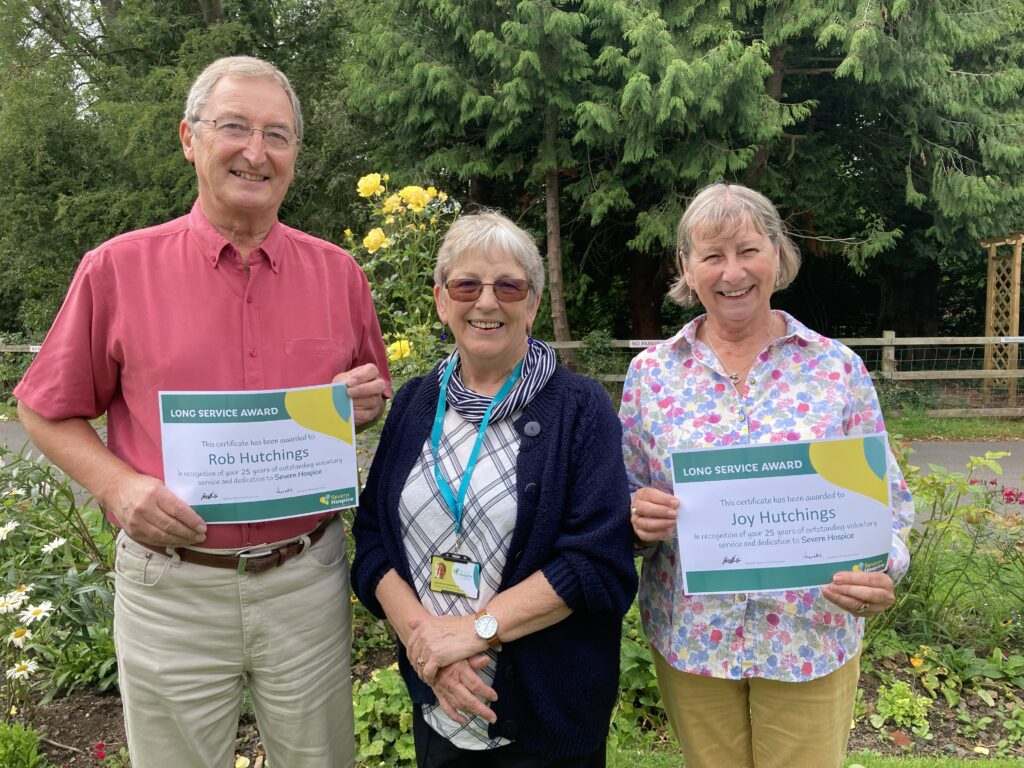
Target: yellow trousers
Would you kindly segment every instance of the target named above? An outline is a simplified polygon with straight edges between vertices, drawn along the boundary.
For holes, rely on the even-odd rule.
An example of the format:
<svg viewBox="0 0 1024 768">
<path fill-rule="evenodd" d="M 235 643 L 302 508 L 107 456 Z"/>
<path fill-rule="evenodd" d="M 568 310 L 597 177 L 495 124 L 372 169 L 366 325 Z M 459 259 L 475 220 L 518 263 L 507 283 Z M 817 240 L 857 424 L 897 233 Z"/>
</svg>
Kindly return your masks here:
<svg viewBox="0 0 1024 768">
<path fill-rule="evenodd" d="M 675 669 L 652 647 L 659 687 L 670 724 L 681 746 L 686 768 L 842 768 L 846 753 L 859 674 L 859 654 L 832 673 L 812 681 L 795 683 L 753 678 L 738 681 L 690 674 Z"/>
</svg>

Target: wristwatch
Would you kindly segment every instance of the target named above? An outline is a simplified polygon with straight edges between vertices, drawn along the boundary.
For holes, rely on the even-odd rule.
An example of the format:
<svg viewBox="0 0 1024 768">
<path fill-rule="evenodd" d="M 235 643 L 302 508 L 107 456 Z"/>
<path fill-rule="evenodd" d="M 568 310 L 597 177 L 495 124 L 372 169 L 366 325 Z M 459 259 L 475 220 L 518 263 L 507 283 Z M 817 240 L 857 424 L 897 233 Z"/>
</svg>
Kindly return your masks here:
<svg viewBox="0 0 1024 768">
<path fill-rule="evenodd" d="M 500 641 L 498 637 L 498 623 L 495 617 L 483 610 L 475 613 L 474 627 L 476 635 L 487 643 L 489 647 L 496 648 L 500 645 Z"/>
</svg>

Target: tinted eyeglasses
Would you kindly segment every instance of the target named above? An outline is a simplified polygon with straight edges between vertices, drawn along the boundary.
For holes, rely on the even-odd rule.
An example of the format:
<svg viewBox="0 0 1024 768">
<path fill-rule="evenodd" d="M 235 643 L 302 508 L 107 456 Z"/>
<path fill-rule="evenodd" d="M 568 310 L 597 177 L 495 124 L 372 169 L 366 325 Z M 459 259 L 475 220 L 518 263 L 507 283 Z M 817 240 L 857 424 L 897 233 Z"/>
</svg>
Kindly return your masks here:
<svg viewBox="0 0 1024 768">
<path fill-rule="evenodd" d="M 529 281 L 525 279 L 499 279 L 492 283 L 486 283 L 474 278 L 450 279 L 445 285 L 451 299 L 462 302 L 476 301 L 481 295 L 484 286 L 491 286 L 497 300 L 503 302 L 516 302 L 524 300 L 528 295 L 530 287 Z"/>
</svg>

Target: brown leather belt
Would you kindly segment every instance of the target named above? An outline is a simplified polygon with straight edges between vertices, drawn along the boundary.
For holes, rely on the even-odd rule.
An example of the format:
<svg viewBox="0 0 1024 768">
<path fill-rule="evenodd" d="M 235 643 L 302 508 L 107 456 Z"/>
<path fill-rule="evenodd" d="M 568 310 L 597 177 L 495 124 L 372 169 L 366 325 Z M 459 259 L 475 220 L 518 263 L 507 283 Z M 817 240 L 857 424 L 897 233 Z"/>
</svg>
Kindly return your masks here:
<svg viewBox="0 0 1024 768">
<path fill-rule="evenodd" d="M 301 554 L 307 549 L 304 538 L 308 538 L 309 546 L 313 545 L 322 537 L 328 526 L 337 516 L 331 515 L 324 519 L 306 536 L 281 544 L 270 550 L 257 546 L 250 551 L 243 550 L 233 555 L 209 553 L 183 547 L 175 548 L 168 548 L 136 542 L 152 551 L 167 556 L 174 554 L 183 562 L 211 567 L 235 569 L 240 573 L 260 573 L 281 565 L 288 560 Z"/>
</svg>

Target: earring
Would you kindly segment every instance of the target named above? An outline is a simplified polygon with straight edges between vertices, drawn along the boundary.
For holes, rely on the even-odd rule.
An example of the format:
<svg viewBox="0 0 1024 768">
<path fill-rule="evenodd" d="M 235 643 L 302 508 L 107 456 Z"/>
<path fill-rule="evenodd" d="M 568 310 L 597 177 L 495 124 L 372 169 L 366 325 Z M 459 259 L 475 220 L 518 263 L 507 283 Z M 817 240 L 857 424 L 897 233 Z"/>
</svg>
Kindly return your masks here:
<svg viewBox="0 0 1024 768">
<path fill-rule="evenodd" d="M 443 342 L 447 339 L 447 335 L 446 330 L 442 329 L 439 335 L 439 339 Z"/>
<path fill-rule="evenodd" d="M 779 270 L 776 275 L 775 284 L 775 288 L 779 288 L 781 284 L 782 280 L 781 270 Z"/>
</svg>

